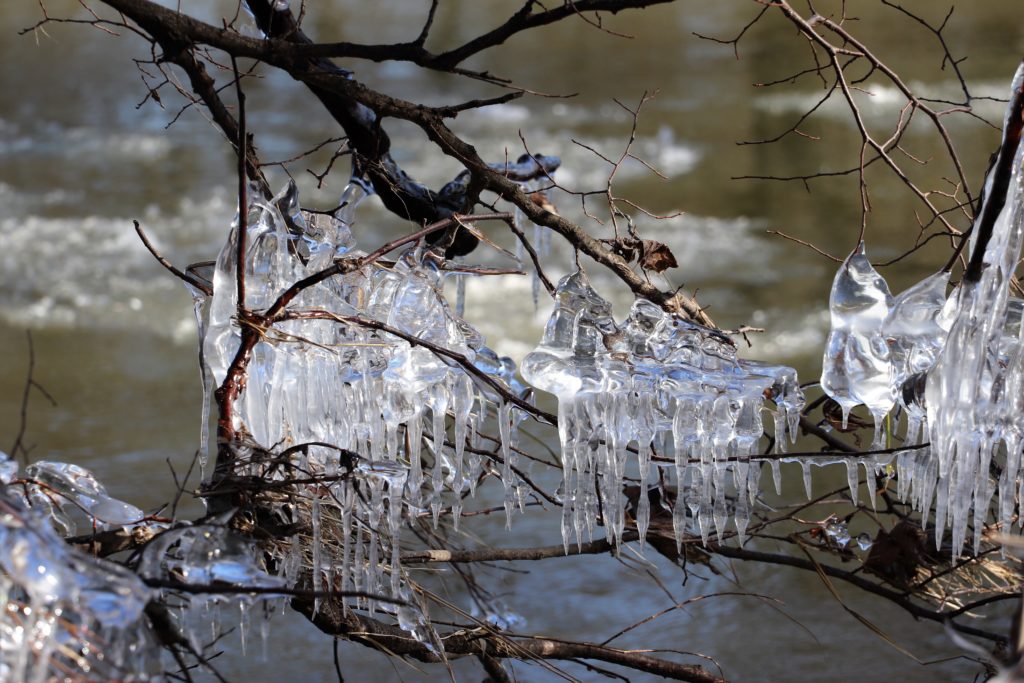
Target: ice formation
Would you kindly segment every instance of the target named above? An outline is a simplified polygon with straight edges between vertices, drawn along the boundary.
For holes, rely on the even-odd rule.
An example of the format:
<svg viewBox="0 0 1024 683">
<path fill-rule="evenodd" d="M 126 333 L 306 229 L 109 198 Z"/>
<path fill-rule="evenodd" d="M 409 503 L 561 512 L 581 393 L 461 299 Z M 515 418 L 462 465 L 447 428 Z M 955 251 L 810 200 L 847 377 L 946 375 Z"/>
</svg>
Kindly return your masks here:
<svg viewBox="0 0 1024 683">
<path fill-rule="evenodd" d="M 221 623 L 238 624 L 243 648 L 255 613 L 265 641 L 268 614 L 288 586 L 364 594 L 349 604 L 392 614 L 398 625 L 431 648 L 442 648 L 398 561 L 402 527 L 415 517 L 449 515 L 457 527 L 464 498 L 476 489 L 497 439 L 497 466 L 504 486 L 506 514 L 522 506 L 523 487 L 517 473 L 516 432 L 524 414 L 501 396 L 522 394 L 512 361 L 495 355 L 471 326 L 451 312 L 440 290 L 445 276 L 439 253 L 411 247 L 393 263 L 376 262 L 303 291 L 287 310 L 297 316 L 260 332 L 236 411 L 236 430 L 243 435 L 236 475 L 256 475 L 265 482 L 266 502 L 283 526 L 305 528 L 266 552 L 232 533 L 225 518 L 167 528 L 134 506 L 113 498 L 91 472 L 73 464 L 36 461 L 19 480 L 17 464 L 2 455 L 0 464 L 0 589 L 7 598 L 0 619 L 0 680 L 49 681 L 54 671 L 76 671 L 105 680 L 147 680 L 161 672 L 159 651 L 142 611 L 156 594 L 146 584 L 172 586 L 187 598 L 169 616 L 197 653 L 221 635 Z M 342 258 L 359 258 L 349 230 L 356 206 L 369 189 L 355 181 L 346 189 L 338 216 L 302 211 L 293 185 L 270 202 L 254 201 L 247 219 L 246 304 L 251 310 L 266 310 L 286 288 Z M 191 287 L 199 326 L 205 414 L 211 387 L 221 383 L 240 342 L 234 269 L 237 234 L 233 230 L 213 271 L 213 296 Z M 137 573 L 79 554 L 55 531 L 71 537 L 82 526 L 99 530 L 141 525 L 159 532 L 140 554 Z M 272 484 L 300 479 L 281 496 Z M 469 374 L 456 358 L 473 363 L 481 376 Z M 445 349 L 449 356 L 439 356 L 422 345 Z M 375 600 L 370 596 L 392 597 L 402 603 Z"/>
<path fill-rule="evenodd" d="M 1010 282 L 1021 252 L 1024 191 L 1021 175 L 1024 148 L 1017 141 L 1007 142 L 1019 112 L 1019 93 L 1024 83 L 1024 66 L 1014 76 L 1011 105 L 1004 123 L 1004 143 L 986 180 L 984 198 L 971 235 L 972 261 L 982 259 L 974 275 L 966 274 L 947 300 L 945 294 L 947 274 L 938 272 L 891 300 L 885 282 L 867 263 L 862 246 L 846 260 L 836 277 L 830 302 L 833 325 L 823 362 L 822 387 L 847 412 L 851 406 L 864 402 L 876 419 L 876 444 L 881 445 L 882 430 L 877 427 L 899 396 L 901 409 L 907 414 L 907 442 L 924 446 L 900 452 L 896 460 L 900 494 L 927 516 L 935 499 L 935 544 L 941 547 L 947 525 L 951 528 L 952 553 L 959 553 L 973 524 L 974 550 L 978 550 L 993 498 L 998 491 L 996 519 L 1009 531 L 1020 486 L 1020 460 L 1024 427 L 1024 343 L 1021 321 L 1024 301 L 1009 296 Z M 988 243 L 978 239 L 987 216 L 995 219 Z M 998 475 L 991 474 L 995 459 L 1001 462 Z"/>
<path fill-rule="evenodd" d="M 627 518 L 623 486 L 634 452 L 640 488 L 636 509 L 636 526 L 644 538 L 650 518 L 650 488 L 661 485 L 662 477 L 652 474 L 652 463 L 675 475 L 676 492 L 672 518 L 676 539 L 680 543 L 691 516 L 706 543 L 713 527 L 721 537 L 731 516 L 742 541 L 759 484 L 760 462 L 752 461 L 764 431 L 762 420 L 766 395 L 774 402 L 773 417 L 777 449 L 784 450 L 787 431 L 793 439 L 804 399 L 793 369 L 738 359 L 730 341 L 717 332 L 674 318 L 646 299 L 636 299 L 627 318 L 619 325 L 612 317 L 611 305 L 596 293 L 581 270 L 563 278 L 557 288 L 555 306 L 539 346 L 522 361 L 522 375 L 534 386 L 557 396 L 563 471 L 562 540 L 567 549 L 573 535 L 579 544 L 593 532 L 598 516 L 616 542 L 621 540 Z"/>
<path fill-rule="evenodd" d="M 36 482 L 45 486 L 48 492 L 57 494 L 56 502 L 64 508 L 69 507 L 65 502 L 70 502 L 95 522 L 117 527 L 129 525 L 142 520 L 145 515 L 140 509 L 130 504 L 113 498 L 108 495 L 104 485 L 98 481 L 90 471 L 74 464 L 39 461 L 26 468 L 26 476 Z M 68 530 L 73 532 L 73 527 Z"/>
<path fill-rule="evenodd" d="M 427 514 L 436 524 L 443 511 L 457 527 L 465 495 L 473 492 L 484 470 L 483 421 L 495 419 L 500 442 L 500 466 L 507 515 L 523 503 L 514 447 L 521 411 L 503 400 L 496 387 L 515 393 L 523 389 L 514 378 L 515 364 L 489 350 L 479 332 L 452 312 L 442 292 L 441 254 L 416 246 L 404 251 L 393 264 L 379 262 L 327 279 L 303 291 L 287 309 L 297 317 L 267 329 L 254 349 L 236 414 L 236 429 L 251 436 L 252 458 L 241 460 L 236 474 L 258 476 L 267 481 L 317 478 L 319 483 L 297 487 L 304 503 L 285 497 L 273 503 L 285 522 L 306 522 L 310 537 L 297 537 L 276 565 L 291 585 L 307 580 L 315 590 L 357 591 L 413 602 L 399 563 L 400 531 L 409 518 Z M 248 251 L 246 257 L 246 306 L 255 311 L 267 310 L 288 287 L 342 259 L 359 259 L 349 227 L 368 188 L 355 182 L 346 189 L 338 215 L 326 216 L 301 210 L 293 183 L 270 203 L 254 199 L 248 217 Z M 234 229 L 217 262 L 203 354 L 215 386 L 221 383 L 239 345 L 235 275 L 236 235 Z M 432 645 L 422 612 L 406 606 L 394 616 L 417 637 Z M 491 380 L 481 381 L 458 362 L 423 346 L 439 347 L 474 365 Z M 286 462 L 259 458 L 260 449 L 290 455 Z M 367 598 L 354 602 L 375 611 L 394 609 Z"/>
<path fill-rule="evenodd" d="M 133 507 L 108 497 L 88 470 L 58 463 L 39 463 L 29 468 L 22 483 L 12 483 L 17 471 L 17 465 L 0 452 L 3 485 L 0 489 L 0 628 L 0 680 L 14 683 L 62 680 L 72 671 L 81 680 L 143 681 L 161 677 L 160 651 L 143 612 L 153 593 L 137 575 L 119 565 L 92 557 L 70 547 L 51 522 L 63 527 L 69 518 L 62 506 L 75 506 L 89 513 L 100 512 L 111 518 L 141 517 Z"/>
<path fill-rule="evenodd" d="M 257 560 L 255 546 L 227 531 L 226 518 L 199 525 L 183 524 L 176 528 L 147 516 L 131 504 L 112 498 L 90 470 L 68 463 L 41 461 L 27 467 L 23 478 L 17 479 L 17 465 L 0 453 L 0 595 L 5 596 L 0 612 L 0 680 L 16 683 L 56 680 L 103 680 L 136 681 L 164 680 L 160 645 L 151 630 L 150 616 L 143 611 L 161 595 L 149 586 L 169 587 L 187 597 L 180 609 L 166 611 L 167 626 L 186 636 L 194 653 L 203 652 L 205 643 L 222 637 L 222 628 L 238 625 L 244 647 L 252 606 L 264 607 L 259 632 L 265 641 L 269 604 L 279 601 L 286 579 L 266 573 Z M 116 563 L 97 559 L 72 548 L 57 530 L 69 537 L 77 532 L 76 518 L 92 530 L 131 528 L 137 542 L 149 539 L 141 553 L 136 573 Z"/>
<path fill-rule="evenodd" d="M 862 241 L 857 249 L 843 263 L 834 280 L 830 298 L 830 307 L 832 328 L 827 341 L 821 381 L 821 386 L 842 408 L 844 429 L 850 409 L 859 404 L 865 404 L 875 419 L 876 435 L 882 435 L 882 422 L 894 403 L 895 394 L 891 381 L 892 371 L 890 351 L 881 333 L 882 326 L 892 305 L 892 297 L 884 279 L 876 272 L 867 259 Z"/>
</svg>

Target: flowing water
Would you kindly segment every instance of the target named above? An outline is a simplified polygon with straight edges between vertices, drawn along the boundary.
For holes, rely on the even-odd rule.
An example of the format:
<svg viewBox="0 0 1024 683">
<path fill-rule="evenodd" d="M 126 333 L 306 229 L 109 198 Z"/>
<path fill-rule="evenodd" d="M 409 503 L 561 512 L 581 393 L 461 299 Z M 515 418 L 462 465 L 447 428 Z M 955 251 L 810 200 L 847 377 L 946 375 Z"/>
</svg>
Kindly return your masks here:
<svg viewBox="0 0 1024 683">
<path fill-rule="evenodd" d="M 191 301 L 184 288 L 154 262 L 133 233 L 131 221 L 138 218 L 162 253 L 179 265 L 215 257 L 234 212 L 233 163 L 229 147 L 196 107 L 186 109 L 168 85 L 161 92 L 162 106 L 150 101 L 132 58 L 147 59 L 147 46 L 130 34 L 115 37 L 84 25 L 58 26 L 17 37 L 40 17 L 35 2 L 10 2 L 0 14 L 0 197 L 0 448 L 8 449 L 19 429 L 21 394 L 28 366 L 27 329 L 35 342 L 35 378 L 58 401 L 55 407 L 33 394 L 26 433 L 35 458 L 72 461 L 94 469 L 114 495 L 150 510 L 169 500 L 198 445 L 200 392 Z M 602 189 L 610 167 L 582 145 L 619 156 L 633 119 L 613 98 L 633 108 L 645 93 L 658 92 L 641 110 L 635 152 L 668 177 L 661 179 L 631 161 L 616 173 L 614 192 L 672 219 L 636 218 L 642 234 L 669 244 L 680 264 L 660 284 L 687 285 L 723 328 L 749 324 L 766 328 L 746 355 L 796 366 L 805 382 L 819 375 L 834 262 L 766 231 L 784 231 L 841 258 L 855 246 L 860 216 L 855 178 L 816 180 L 810 186 L 730 179 L 734 176 L 803 174 L 855 165 L 858 135 L 844 109 L 829 104 L 802 130 L 820 139 L 792 136 L 779 145 L 735 145 L 780 134 L 822 95 L 813 78 L 777 88 L 752 88 L 806 67 L 809 51 L 789 26 L 771 17 L 744 36 L 737 61 L 730 46 L 699 40 L 694 33 L 731 38 L 759 9 L 739 0 L 727 3 L 684 2 L 615 17 L 606 26 L 633 39 L 612 36 L 577 18 L 521 36 L 471 62 L 539 92 L 579 95 L 567 98 L 530 98 L 461 115 L 452 125 L 493 162 L 531 151 L 562 156 L 559 182 L 572 189 Z M 970 679 L 979 667 L 963 658 L 923 667 L 890 647 L 841 609 L 813 574 L 737 564 L 735 576 L 748 591 L 783 601 L 726 596 L 695 603 L 626 634 L 614 643 L 703 653 L 718 660 L 730 681 Z M 644 572 L 650 563 L 676 600 L 736 589 L 725 577 L 682 575 L 649 550 L 644 558 L 554 559 L 529 574 L 492 574 L 511 609 L 529 619 L 525 631 L 598 641 L 666 606 L 668 598 Z M 994 1 L 958 6 L 946 35 L 977 95 L 1003 95 L 1024 46 L 1016 2 Z M 249 121 L 264 160 L 287 159 L 340 132 L 299 85 L 278 74 L 249 85 Z M 535 308 L 528 276 L 470 281 L 465 312 L 497 351 L 520 358 L 536 344 L 550 309 L 543 297 Z M 229 635 L 221 665 L 228 678 L 275 681 L 300 672 L 307 680 L 334 680 L 330 642 L 296 617 L 274 619 L 266 661 Z M 867 4 L 853 27 L 916 87 L 935 97 L 957 97 L 952 73 L 941 69 L 934 37 L 888 8 Z M 417 34 L 429 3 L 391 2 L 310 7 L 305 29 L 317 38 L 375 42 L 409 40 Z M 868 242 L 871 258 L 884 262 L 910 247 L 916 235 L 915 201 L 901 184 L 873 168 Z M 438 103 L 496 94 L 481 84 L 398 64 L 348 64 L 370 85 L 406 99 Z M 894 606 L 840 588 L 843 597 L 923 661 L 956 656 L 962 652 L 937 625 L 917 623 Z M 407 126 L 388 121 L 398 161 L 418 179 L 437 188 L 460 170 Z M 437 46 L 452 45 L 494 25 L 506 2 L 442 2 L 432 35 Z M 346 680 L 432 680 L 442 674 L 436 667 L 425 674 L 356 645 L 340 645 Z M 558 542 L 558 515 L 535 513 L 517 519 L 507 538 L 498 519 L 479 529 L 492 543 L 521 546 Z M 324 169 L 334 148 L 288 164 L 308 204 L 331 208 L 345 183 L 345 161 L 319 190 L 310 172 Z M 999 134 L 978 122 L 950 120 L 951 129 L 975 186 Z M 914 257 L 883 271 L 895 291 L 933 271 L 946 259 L 938 239 Z M 372 200 L 360 214 L 356 237 L 365 248 L 407 229 Z M 891 89 L 876 88 L 860 99 L 868 126 L 895 122 L 900 104 Z M 629 293 L 593 266 L 592 282 L 624 315 Z M 917 159 L 939 158 L 938 143 L 917 125 L 905 141 Z M 234 14 L 232 3 L 191 3 L 182 7 L 212 22 Z M 579 198 L 556 193 L 552 198 L 563 215 L 585 221 Z M 557 243 L 550 259 L 552 280 L 572 268 L 571 255 Z M 555 680 L 539 666 L 515 665 L 523 680 Z M 47 1 L 51 15 L 82 14 L 77 2 Z M 975 111 L 997 122 L 1004 105 L 979 99 Z M 483 677 L 476 662 L 460 662 L 455 670 L 468 681 Z M 816 491 L 843 479 L 843 472 L 815 473 Z M 938 23 L 945 14 L 931 3 L 910 3 Z M 508 267 L 500 255 L 479 253 L 470 258 Z M 799 475 L 791 471 L 786 494 L 799 495 Z M 538 438 L 556 444 L 558 435 L 534 427 Z M 586 206 L 602 216 L 601 197 L 591 197 Z M 983 627 L 1003 632 L 1009 623 L 992 619 Z M 570 665 L 573 674 L 589 680 L 598 674 Z M 285 173 L 274 167 L 271 182 L 284 184 Z"/>
</svg>

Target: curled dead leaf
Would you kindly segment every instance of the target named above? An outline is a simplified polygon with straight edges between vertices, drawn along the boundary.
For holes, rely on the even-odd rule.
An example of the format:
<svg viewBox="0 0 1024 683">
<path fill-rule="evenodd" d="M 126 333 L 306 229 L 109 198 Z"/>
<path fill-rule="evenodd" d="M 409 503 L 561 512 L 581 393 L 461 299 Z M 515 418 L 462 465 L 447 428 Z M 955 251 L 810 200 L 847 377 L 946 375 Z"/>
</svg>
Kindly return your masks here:
<svg viewBox="0 0 1024 683">
<path fill-rule="evenodd" d="M 629 236 L 621 236 L 616 238 L 600 240 L 615 254 L 630 263 L 636 261 L 642 270 L 660 273 L 670 268 L 678 267 L 677 261 L 668 246 L 663 243 L 653 240 L 644 240 Z"/>
<path fill-rule="evenodd" d="M 873 542 L 870 553 L 864 563 L 864 567 L 867 571 L 883 578 L 894 585 L 903 588 L 909 587 L 916 578 L 918 566 L 934 564 L 935 560 L 926 545 L 924 532 L 918 525 L 903 519 L 890 532 L 880 529 Z"/>
<path fill-rule="evenodd" d="M 531 202 L 540 208 L 556 216 L 560 215 L 555 206 L 545 192 L 535 192 L 529 195 Z"/>
<path fill-rule="evenodd" d="M 639 264 L 642 269 L 660 273 L 670 268 L 678 267 L 677 261 L 670 249 L 665 244 L 652 240 L 641 240 L 641 255 L 639 259 Z"/>
</svg>

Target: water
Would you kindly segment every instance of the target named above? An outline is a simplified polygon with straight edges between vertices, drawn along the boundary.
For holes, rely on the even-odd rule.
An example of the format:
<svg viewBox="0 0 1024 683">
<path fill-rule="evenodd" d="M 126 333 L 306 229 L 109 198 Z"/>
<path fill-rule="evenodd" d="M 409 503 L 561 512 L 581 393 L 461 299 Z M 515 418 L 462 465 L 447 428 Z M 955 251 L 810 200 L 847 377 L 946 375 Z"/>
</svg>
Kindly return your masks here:
<svg viewBox="0 0 1024 683">
<path fill-rule="evenodd" d="M 159 249 L 177 264 L 215 258 L 234 210 L 232 156 L 218 133 L 193 111 L 164 131 L 177 106 L 134 108 L 145 92 L 129 59 L 147 56 L 143 44 L 81 27 L 48 27 L 49 38 L 11 35 L 38 18 L 34 2 L 4 8 L 0 57 L 13 67 L 0 72 L 2 92 L 19 94 L 0 103 L 0 346 L 7 358 L 0 370 L 0 449 L 14 441 L 27 354 L 23 330 L 33 329 L 38 379 L 59 401 L 57 409 L 33 399 L 28 436 L 36 459 L 73 461 L 95 471 L 113 496 L 149 511 L 174 496 L 167 461 L 184 473 L 198 445 L 197 407 L 201 401 L 190 296 L 148 256 L 130 228 L 137 217 Z M 808 195 L 801 187 L 727 180 L 733 175 L 794 173 L 849 164 L 858 138 L 843 113 L 830 109 L 810 132 L 826 136 L 818 143 L 799 137 L 779 146 L 736 147 L 733 141 L 774 136 L 820 95 L 812 88 L 773 92 L 749 87 L 781 75 L 779 63 L 803 63 L 806 47 L 775 22 L 746 36 L 738 63 L 729 48 L 696 40 L 690 32 L 732 36 L 754 11 L 689 2 L 616 17 L 614 28 L 643 37 L 627 43 L 576 21 L 512 40 L 507 51 L 480 56 L 479 64 L 539 90 L 582 93 L 577 99 L 523 99 L 510 106 L 462 115 L 453 125 L 494 162 L 521 154 L 520 128 L 533 150 L 563 156 L 562 182 L 577 188 L 599 185 L 606 172 L 590 153 L 567 142 L 571 137 L 614 153 L 621 149 L 630 122 L 610 97 L 636 102 L 645 88 L 662 90 L 643 110 L 637 151 L 671 178 L 661 182 L 637 164 L 622 168 L 616 189 L 659 213 L 686 212 L 678 221 L 638 220 L 643 234 L 669 244 L 681 266 L 666 273 L 672 285 L 700 287 L 699 299 L 722 327 L 746 323 L 769 328 L 746 355 L 795 366 L 806 379 L 817 375 L 828 326 L 826 303 L 836 264 L 764 232 L 771 228 L 809 240 L 842 259 L 854 246 L 859 218 L 855 180 L 818 183 Z M 873 680 L 896 673 L 910 682 L 973 675 L 973 665 L 957 662 L 921 668 L 870 634 L 833 603 L 813 574 L 738 565 L 736 573 L 748 590 L 781 598 L 787 614 L 807 626 L 818 640 L 755 598 L 718 598 L 701 602 L 621 638 L 620 645 L 682 648 L 718 657 L 731 680 L 784 680 L 798 670 L 814 681 Z M 570 558 L 549 561 L 529 574 L 491 577 L 528 622 L 526 630 L 601 641 L 625 625 L 665 607 L 667 599 L 633 562 Z M 272 77 L 249 90 L 250 122 L 265 160 L 287 158 L 337 133 L 324 113 L 287 78 Z M 984 94 L 1002 94 L 1017 61 L 1016 2 L 959 7 L 950 25 L 949 42 L 971 55 L 963 67 Z M 549 305 L 532 306 L 530 277 L 467 282 L 466 314 L 500 353 L 522 358 L 539 340 Z M 276 680 L 302 661 L 311 680 L 334 680 L 329 642 L 295 616 L 273 622 L 274 656 L 267 662 L 233 656 L 222 667 L 233 679 Z M 884 9 L 861 6 L 859 30 L 873 34 L 908 80 L 938 94 L 956 92 L 931 49 L 931 36 L 909 30 Z M 395 0 L 362 12 L 312 7 L 307 29 L 315 36 L 384 41 L 415 36 L 426 8 Z M 915 203 L 904 190 L 877 177 L 868 239 L 872 260 L 887 260 L 907 248 L 916 236 Z M 414 100 L 463 99 L 491 93 L 476 85 L 398 65 L 352 65 L 369 84 Z M 845 590 L 843 596 L 922 658 L 958 653 L 938 626 L 914 622 L 897 609 Z M 437 188 L 460 170 L 401 125 L 390 124 L 399 161 L 418 178 Z M 528 509 L 506 537 L 502 514 L 473 529 L 499 545 L 552 544 L 560 537 L 559 517 Z M 497 2 L 447 4 L 435 23 L 439 44 L 494 24 Z M 343 668 L 352 680 L 372 670 L 377 680 L 418 680 L 417 671 L 353 644 L 342 646 Z M 937 240 L 908 262 L 882 271 L 895 293 L 935 271 L 946 257 Z M 972 179 L 978 179 L 998 133 L 967 124 L 953 126 Z M 337 197 L 345 172 L 320 191 L 304 169 L 323 170 L 331 150 L 291 166 L 308 201 L 328 208 Z M 732 588 L 721 576 L 680 586 L 681 575 L 657 554 L 646 553 L 678 599 Z M 397 234 L 404 227 L 371 202 L 360 216 L 360 245 Z M 593 267 L 593 284 L 625 317 L 630 298 Z M 798 467 L 786 464 L 784 496 L 802 495 Z M 572 259 L 555 245 L 551 278 L 571 272 Z M 938 151 L 913 130 L 908 140 L 921 159 Z M 200 3 L 205 19 L 233 13 L 228 4 Z M 880 123 L 886 92 L 864 110 L 872 125 Z M 578 219 L 578 201 L 555 196 L 560 212 Z M 815 470 L 815 489 L 846 477 Z M 537 666 L 516 665 L 517 672 L 535 681 L 546 676 Z M 998 121 L 1003 105 L 979 102 L 980 112 Z M 480 673 L 472 661 L 454 664 L 470 681 Z M 46 3 L 54 15 L 78 6 L 66 0 Z M 557 445 L 557 436 L 535 426 L 529 430 Z M 489 254 L 488 263 L 510 265 Z"/>
</svg>

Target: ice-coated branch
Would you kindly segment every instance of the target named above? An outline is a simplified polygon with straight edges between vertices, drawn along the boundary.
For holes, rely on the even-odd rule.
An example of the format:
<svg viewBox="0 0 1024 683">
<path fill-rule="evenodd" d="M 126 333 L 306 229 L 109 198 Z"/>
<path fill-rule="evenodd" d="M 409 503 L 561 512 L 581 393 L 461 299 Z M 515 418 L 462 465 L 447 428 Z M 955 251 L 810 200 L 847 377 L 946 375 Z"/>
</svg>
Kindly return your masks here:
<svg viewBox="0 0 1024 683">
<path fill-rule="evenodd" d="M 507 214 L 481 214 L 461 217 L 457 215 L 443 219 L 422 229 L 390 241 L 363 257 L 337 260 L 334 264 L 293 284 L 280 295 L 264 314 L 250 310 L 244 306 L 244 245 L 245 223 L 241 222 L 238 229 L 236 286 L 238 294 L 237 316 L 241 329 L 239 346 L 215 395 L 218 411 L 218 450 L 213 482 L 208 491 L 213 494 L 228 480 L 235 461 L 234 445 L 238 439 L 234 423 L 235 404 L 244 387 L 253 350 L 264 334 L 276 323 L 289 318 L 287 306 L 302 292 L 332 277 L 356 271 L 396 248 L 423 238 L 427 235 L 455 224 L 460 220 L 478 220 L 507 219 Z M 211 510 L 219 510 L 228 503 L 221 496 L 210 495 Z M 240 170 L 240 205 L 244 205 L 244 178 Z M 536 411 L 519 397 L 512 398 Z M 239 221 L 245 221 L 244 212 L 239 212 Z M 479 373 L 492 382 L 484 373 Z M 473 371 L 480 372 L 473 365 Z"/>
<path fill-rule="evenodd" d="M 616 545 L 607 539 L 600 539 L 584 543 L 578 546 L 570 546 L 567 554 L 563 545 L 542 546 L 529 548 L 485 548 L 473 550 L 461 550 L 433 549 L 408 553 L 402 557 L 402 562 L 406 564 L 435 563 L 439 562 L 450 563 L 463 563 L 509 561 L 534 561 L 567 556 L 610 553 L 616 549 Z M 624 543 L 637 540 L 640 536 L 634 532 L 626 532 L 621 540 Z"/>
<path fill-rule="evenodd" d="M 536 418 L 552 425 L 557 425 L 557 417 L 549 412 L 541 410 L 510 391 L 500 382 L 481 370 L 472 362 L 462 354 L 407 333 L 380 321 L 361 316 L 347 316 L 321 310 L 297 310 L 279 315 L 277 320 L 330 320 L 343 324 L 349 324 L 388 333 L 406 341 L 412 346 L 422 347 L 443 358 L 449 359 L 457 363 L 478 381 L 486 385 L 493 391 L 497 392 L 504 400 Z"/>
<path fill-rule="evenodd" d="M 990 172 L 991 180 L 987 186 L 980 209 L 975 247 L 963 276 L 965 282 L 976 282 L 980 280 L 985 259 L 985 253 L 992 236 L 996 221 L 1005 206 L 1010 185 L 1014 159 L 1021 140 L 1024 112 L 1024 82 L 1020 82 L 1012 93 L 1001 144 Z"/>
<path fill-rule="evenodd" d="M 421 229 L 390 241 L 364 256 L 352 259 L 339 259 L 335 264 L 296 283 L 283 292 L 265 314 L 266 322 L 272 323 L 283 316 L 286 307 L 303 291 L 331 277 L 355 271 L 369 264 L 373 263 L 386 254 L 401 246 L 415 242 L 437 232 L 459 225 L 461 221 L 470 222 L 474 221 L 501 220 L 508 222 L 511 214 L 503 213 L 488 213 L 490 214 L 455 215 L 439 220 Z"/>
<path fill-rule="evenodd" d="M 591 659 L 606 662 L 671 679 L 696 683 L 726 683 L 725 679 L 709 672 L 700 666 L 683 664 L 651 656 L 646 653 L 602 646 L 590 643 L 535 637 L 514 637 L 496 632 L 489 628 L 459 630 L 441 635 L 446 658 L 451 659 L 484 654 L 498 659 L 530 660 L 534 659 L 557 660 Z M 426 662 L 442 662 L 437 650 L 409 637 L 408 632 L 375 619 L 344 609 L 336 601 L 323 601 L 316 612 L 312 600 L 296 599 L 291 602 L 293 608 L 307 617 L 315 626 L 328 635 L 342 636 L 372 648 Z"/>
</svg>

